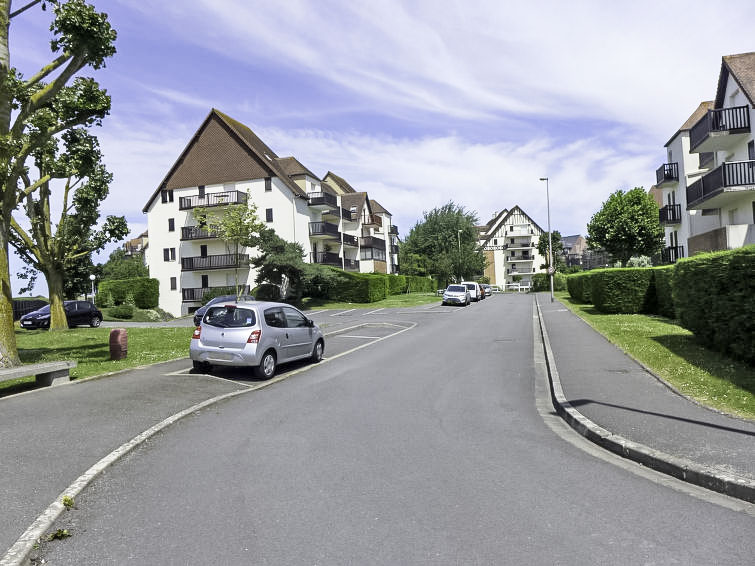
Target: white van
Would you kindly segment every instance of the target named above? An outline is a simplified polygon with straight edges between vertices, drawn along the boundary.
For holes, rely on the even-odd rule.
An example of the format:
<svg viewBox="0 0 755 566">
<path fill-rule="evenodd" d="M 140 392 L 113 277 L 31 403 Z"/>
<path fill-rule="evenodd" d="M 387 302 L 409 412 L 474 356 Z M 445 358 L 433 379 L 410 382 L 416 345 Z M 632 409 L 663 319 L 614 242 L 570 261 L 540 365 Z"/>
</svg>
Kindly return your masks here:
<svg viewBox="0 0 755 566">
<path fill-rule="evenodd" d="M 477 302 L 482 299 L 482 290 L 480 286 L 477 282 L 463 281 L 462 280 L 461 284 L 466 286 L 469 291 L 470 296 L 471 300 Z"/>
</svg>

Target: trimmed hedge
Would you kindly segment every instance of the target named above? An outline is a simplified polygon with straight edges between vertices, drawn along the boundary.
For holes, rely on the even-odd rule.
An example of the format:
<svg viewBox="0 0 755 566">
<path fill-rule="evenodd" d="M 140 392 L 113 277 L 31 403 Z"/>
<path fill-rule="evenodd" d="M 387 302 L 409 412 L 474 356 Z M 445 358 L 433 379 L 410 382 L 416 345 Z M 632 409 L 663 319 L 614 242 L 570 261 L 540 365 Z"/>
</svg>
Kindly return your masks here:
<svg viewBox="0 0 755 566">
<path fill-rule="evenodd" d="M 333 267 L 328 267 L 331 276 L 324 275 L 328 272 L 323 272 L 309 281 L 308 285 L 304 290 L 305 295 L 314 296 L 337 301 L 363 303 L 373 302 L 384 299 L 391 295 L 402 294 L 408 291 L 415 292 L 435 292 L 437 282 L 426 277 L 382 274 L 374 273 L 369 274 L 344 271 Z"/>
<path fill-rule="evenodd" d="M 157 307 L 159 302 L 159 283 L 157 279 L 144 277 L 146 278 L 135 278 L 123 280 L 108 280 L 102 281 L 99 285 L 98 291 L 101 295 L 109 293 L 112 297 L 115 305 L 123 304 L 129 294 L 133 295 L 135 306 L 141 309 L 151 309 Z"/>
<path fill-rule="evenodd" d="M 571 297 L 579 303 L 592 304 L 591 283 L 591 278 L 593 274 L 597 273 L 597 270 L 577 273 L 569 275 L 566 282 L 568 291 Z"/>
<path fill-rule="evenodd" d="M 656 309 L 656 313 L 673 319 L 676 318 L 675 307 L 672 294 L 672 284 L 674 272 L 674 265 L 667 265 L 653 268 Z"/>
<path fill-rule="evenodd" d="M 532 283 L 533 285 L 532 290 L 536 292 L 541 291 L 550 291 L 550 281 L 547 273 L 537 273 L 532 276 Z M 553 283 L 554 287 L 554 291 L 562 291 L 567 289 L 567 276 L 557 271 L 554 275 L 554 279 Z"/>
<path fill-rule="evenodd" d="M 671 288 L 680 323 L 695 334 L 696 338 L 707 346 L 755 364 L 755 244 L 740 249 L 702 254 L 681 260 L 675 266 Z"/>
<path fill-rule="evenodd" d="M 653 284 L 653 270 L 646 268 L 610 268 L 593 272 L 590 279 L 592 302 L 600 312 L 616 314 L 629 314 L 655 312 L 655 290 Z"/>
</svg>

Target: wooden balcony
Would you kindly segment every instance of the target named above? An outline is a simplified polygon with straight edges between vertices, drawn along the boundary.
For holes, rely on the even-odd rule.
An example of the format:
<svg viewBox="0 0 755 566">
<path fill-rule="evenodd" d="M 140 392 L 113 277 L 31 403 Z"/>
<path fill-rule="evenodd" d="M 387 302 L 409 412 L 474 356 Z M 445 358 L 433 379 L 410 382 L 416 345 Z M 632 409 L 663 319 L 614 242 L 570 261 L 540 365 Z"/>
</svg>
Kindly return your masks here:
<svg viewBox="0 0 755 566">
<path fill-rule="evenodd" d="M 231 295 L 236 293 L 236 288 L 233 286 L 223 286 L 219 287 L 187 288 L 182 288 L 182 302 L 198 302 L 202 301 L 204 295 L 208 292 L 212 291 L 214 295 L 223 294 Z M 240 293 L 248 295 L 250 293 L 250 289 L 249 285 L 243 285 Z"/>
<path fill-rule="evenodd" d="M 690 153 L 710 152 L 714 151 L 731 150 L 748 136 L 751 130 L 750 123 L 750 111 L 748 106 L 714 109 L 709 110 L 690 130 Z"/>
<path fill-rule="evenodd" d="M 699 209 L 722 208 L 739 199 L 746 193 L 755 193 L 755 161 L 740 161 L 738 162 L 727 162 L 714 169 L 687 187 L 686 191 L 687 201 L 687 210 Z"/>
<path fill-rule="evenodd" d="M 329 193 L 320 191 L 322 192 L 315 192 L 307 193 L 308 205 L 314 209 L 323 211 L 327 210 L 338 209 L 337 197 Z"/>
<path fill-rule="evenodd" d="M 309 222 L 309 236 L 313 239 L 331 239 L 340 240 L 341 234 L 337 225 L 327 222 Z"/>
<path fill-rule="evenodd" d="M 249 258 L 248 254 L 220 254 L 216 255 L 181 257 L 181 267 L 182 271 L 210 270 L 223 269 L 232 269 L 241 266 L 248 267 L 248 262 Z"/>
<path fill-rule="evenodd" d="M 312 252 L 310 255 L 311 263 L 315 263 L 319 264 L 336 266 L 341 267 L 342 263 L 342 259 L 337 253 L 331 252 Z"/>
<path fill-rule="evenodd" d="M 181 241 L 217 238 L 217 234 L 211 231 L 207 227 L 193 226 L 181 227 Z"/>
<path fill-rule="evenodd" d="M 680 224 L 681 222 L 681 204 L 675 204 L 673 205 L 667 205 L 663 207 L 659 210 L 659 220 L 661 224 L 669 225 Z"/>
<path fill-rule="evenodd" d="M 382 219 L 380 216 L 373 214 L 363 214 L 362 217 L 362 224 L 366 226 L 375 226 L 382 227 Z"/>
<path fill-rule="evenodd" d="M 188 197 L 183 197 L 179 198 L 179 210 L 186 210 L 198 207 L 213 207 L 234 204 L 246 204 L 247 200 L 247 194 L 240 191 L 225 191 L 227 192 L 207 193 L 202 197 L 196 195 Z"/>
<path fill-rule="evenodd" d="M 664 185 L 678 182 L 678 162 L 674 162 L 661 165 L 656 171 L 656 178 L 657 180 L 656 185 L 659 187 Z"/>
</svg>

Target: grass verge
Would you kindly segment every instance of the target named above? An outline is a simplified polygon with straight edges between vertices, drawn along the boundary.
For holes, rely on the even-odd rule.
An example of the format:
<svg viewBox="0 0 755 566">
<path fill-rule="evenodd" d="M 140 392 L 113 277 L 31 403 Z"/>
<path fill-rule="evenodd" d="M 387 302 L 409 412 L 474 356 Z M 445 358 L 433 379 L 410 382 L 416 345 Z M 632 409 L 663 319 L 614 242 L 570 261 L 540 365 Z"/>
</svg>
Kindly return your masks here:
<svg viewBox="0 0 755 566">
<path fill-rule="evenodd" d="M 299 306 L 304 310 L 342 310 L 358 308 L 359 309 L 370 309 L 406 307 L 418 306 L 431 303 L 440 302 L 441 298 L 433 293 L 407 293 L 409 294 L 392 295 L 385 299 L 370 303 L 356 303 L 327 301 L 322 299 L 304 298 Z"/>
<path fill-rule="evenodd" d="M 573 301 L 567 292 L 556 292 L 555 296 L 566 306 L 609 340 L 670 384 L 680 392 L 705 405 L 724 412 L 755 420 L 755 368 L 704 347 L 695 341 L 694 335 L 674 321 L 664 317 L 649 315 L 613 315 L 600 313 L 591 305 L 580 304 Z"/>
</svg>

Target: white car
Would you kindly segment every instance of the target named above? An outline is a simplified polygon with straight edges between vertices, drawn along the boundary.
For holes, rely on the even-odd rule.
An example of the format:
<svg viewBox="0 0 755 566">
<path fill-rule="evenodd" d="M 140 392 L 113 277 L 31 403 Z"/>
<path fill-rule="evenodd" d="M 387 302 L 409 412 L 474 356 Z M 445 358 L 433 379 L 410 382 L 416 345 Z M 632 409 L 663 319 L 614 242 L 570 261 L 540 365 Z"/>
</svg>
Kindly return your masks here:
<svg viewBox="0 0 755 566">
<path fill-rule="evenodd" d="M 443 294 L 442 305 L 460 304 L 466 306 L 470 304 L 470 293 L 465 285 L 457 284 L 452 284 L 447 287 Z"/>
<path fill-rule="evenodd" d="M 470 296 L 471 300 L 477 302 L 483 299 L 482 293 L 482 289 L 478 282 L 462 281 L 460 285 L 464 285 L 468 289 Z"/>
</svg>

